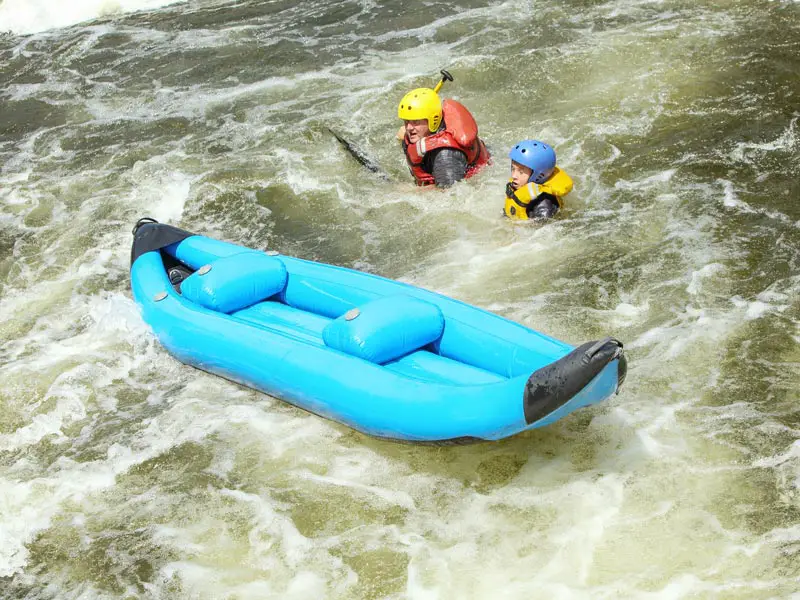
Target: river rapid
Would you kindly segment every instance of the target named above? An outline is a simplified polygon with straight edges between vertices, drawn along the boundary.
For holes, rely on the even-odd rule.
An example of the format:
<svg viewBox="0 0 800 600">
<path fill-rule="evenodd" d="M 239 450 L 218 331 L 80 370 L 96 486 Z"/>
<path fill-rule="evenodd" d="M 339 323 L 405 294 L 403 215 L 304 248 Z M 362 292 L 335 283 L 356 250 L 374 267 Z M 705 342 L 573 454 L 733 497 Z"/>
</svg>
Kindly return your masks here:
<svg viewBox="0 0 800 600">
<path fill-rule="evenodd" d="M 620 0 L 466 1 L 327 0 L 316 1 L 0 0 L 0 578 L 0 598 L 395 599 L 800 599 L 800 2 L 784 0 Z M 485 308 L 575 345 L 610 334 L 624 341 L 630 370 L 621 394 L 548 427 L 499 442 L 459 447 L 412 446 L 372 439 L 262 394 L 181 364 L 163 350 L 141 318 L 128 288 L 131 227 L 142 215 L 239 244 L 360 269 L 419 285 Z M 493 166 L 445 191 L 415 189 L 395 139 L 397 102 L 412 87 L 435 85 L 442 67 L 454 74 L 441 93 L 468 105 L 496 159 Z M 545 225 L 515 224 L 501 217 L 510 146 L 525 137 L 547 140 L 576 184 L 562 216 Z M 327 131 L 330 126 L 355 143 L 391 176 L 384 182 L 359 165 Z"/>
</svg>

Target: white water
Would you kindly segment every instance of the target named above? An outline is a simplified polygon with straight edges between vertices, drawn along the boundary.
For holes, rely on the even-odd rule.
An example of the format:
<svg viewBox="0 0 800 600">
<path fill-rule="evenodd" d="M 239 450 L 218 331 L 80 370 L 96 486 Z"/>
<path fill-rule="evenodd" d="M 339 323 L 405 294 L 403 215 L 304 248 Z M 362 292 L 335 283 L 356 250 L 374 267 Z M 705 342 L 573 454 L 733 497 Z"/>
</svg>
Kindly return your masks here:
<svg viewBox="0 0 800 600">
<path fill-rule="evenodd" d="M 0 0 L 0 32 L 7 31 L 17 34 L 32 34 L 69 26 L 101 17 L 105 17 L 138 11 L 155 9 L 188 0 L 71 0 L 64 2 L 57 0 Z"/>
<path fill-rule="evenodd" d="M 295 4 L 282 13 L 218 28 L 175 30 L 114 22 L 40 36 L 73 49 L 50 66 L 49 47 L 18 38 L 15 53 L 41 65 L 40 81 L 24 71 L 4 88 L 6 101 L 40 100 L 65 117 L 0 146 L 0 239 L 3 294 L 0 300 L 0 596 L 37 598 L 184 597 L 357 598 L 785 598 L 796 592 L 800 495 L 800 433 L 790 417 L 797 401 L 798 343 L 797 211 L 758 192 L 798 157 L 797 116 L 759 122 L 765 133 L 693 139 L 693 131 L 715 131 L 725 114 L 755 119 L 719 81 L 720 72 L 765 45 L 728 51 L 740 37 L 768 19 L 750 19 L 747 2 L 716 10 L 670 3 L 613 2 L 574 9 L 512 1 L 465 9 L 382 31 L 374 3 Z M 159 346 L 142 322 L 126 284 L 131 227 L 144 214 L 253 247 L 278 247 L 308 257 L 366 268 L 462 298 L 573 343 L 611 333 L 623 339 L 632 362 L 622 395 L 544 430 L 497 444 L 459 448 L 418 448 L 377 442 L 264 396 L 180 365 Z M 405 87 L 433 83 L 437 69 L 448 64 L 458 79 L 448 90 L 474 110 L 499 159 L 492 169 L 444 193 L 413 189 L 391 136 L 397 125 L 393 108 Z M 517 226 L 499 218 L 509 145 L 534 134 L 551 140 L 577 184 L 566 218 L 542 227 Z M 339 123 L 394 175 L 390 185 L 368 178 L 318 126 Z M 318 20 L 341 6 L 361 7 L 367 17 L 343 25 Z M 237 59 L 255 46 L 265 49 L 229 71 L 223 61 L 195 74 L 190 71 L 228 52 Z M 544 72 L 561 95 L 551 103 L 546 85 L 519 89 L 508 82 L 539 81 Z M 769 107 L 782 92 L 766 82 L 754 103 Z M 537 47 L 538 34 L 556 28 L 559 39 Z M 365 44 L 364 50 L 340 57 L 353 43 Z M 280 44 L 303 40 L 282 56 Z"/>
</svg>

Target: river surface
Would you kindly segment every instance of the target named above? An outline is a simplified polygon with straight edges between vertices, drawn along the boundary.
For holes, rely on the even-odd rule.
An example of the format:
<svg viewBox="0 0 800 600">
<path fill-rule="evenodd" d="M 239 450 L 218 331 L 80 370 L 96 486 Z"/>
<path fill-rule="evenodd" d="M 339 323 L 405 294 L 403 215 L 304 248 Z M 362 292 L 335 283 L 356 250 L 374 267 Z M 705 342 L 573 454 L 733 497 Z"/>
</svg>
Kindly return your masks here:
<svg viewBox="0 0 800 600">
<path fill-rule="evenodd" d="M 800 598 L 800 3 L 792 1 L 437 0 L 199 1 L 0 0 L 0 284 L 0 599 L 185 599 L 748 599 Z M 128 288 L 131 227 L 142 215 L 231 242 L 364 270 L 419 285 L 483 307 L 573 344 L 611 334 L 625 342 L 630 372 L 621 394 L 552 425 L 501 442 L 459 447 L 422 447 L 375 440 L 246 388 L 180 364 L 163 350 L 142 320 Z M 435 85 L 442 67 L 454 74 L 441 93 L 468 105 L 495 157 L 494 166 L 446 191 L 416 189 L 394 138 L 398 100 L 412 87 Z M 562 216 L 546 225 L 516 225 L 501 217 L 510 146 L 526 137 L 549 141 L 576 185 Z M 390 175 L 385 182 L 359 165 L 327 131 L 330 126 L 355 143 Z"/>
</svg>

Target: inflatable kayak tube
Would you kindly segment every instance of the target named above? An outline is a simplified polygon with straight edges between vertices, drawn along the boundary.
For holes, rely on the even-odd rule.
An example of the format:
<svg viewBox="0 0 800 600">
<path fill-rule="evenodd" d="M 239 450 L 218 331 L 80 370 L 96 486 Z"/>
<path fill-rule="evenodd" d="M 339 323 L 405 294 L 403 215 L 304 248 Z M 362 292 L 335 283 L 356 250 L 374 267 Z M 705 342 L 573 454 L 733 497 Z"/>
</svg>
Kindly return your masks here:
<svg viewBox="0 0 800 600">
<path fill-rule="evenodd" d="M 131 288 L 144 319 L 164 347 L 181 362 L 264 392 L 313 413 L 377 437 L 418 443 L 456 443 L 502 439 L 529 429 L 548 425 L 580 408 L 595 404 L 618 392 L 627 371 L 621 342 L 611 338 L 589 342 L 576 348 L 487 311 L 414 286 L 354 270 L 256 250 L 209 238 L 144 218 L 135 224 L 131 258 Z"/>
</svg>

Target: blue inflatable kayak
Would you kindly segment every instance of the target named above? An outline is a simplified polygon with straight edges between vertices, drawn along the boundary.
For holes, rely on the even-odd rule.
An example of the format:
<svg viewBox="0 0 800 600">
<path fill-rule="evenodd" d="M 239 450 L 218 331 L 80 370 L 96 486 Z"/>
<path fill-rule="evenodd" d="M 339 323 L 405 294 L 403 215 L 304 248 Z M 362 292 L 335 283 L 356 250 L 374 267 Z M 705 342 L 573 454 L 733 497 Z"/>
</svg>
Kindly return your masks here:
<svg viewBox="0 0 800 600">
<path fill-rule="evenodd" d="M 135 225 L 131 259 L 132 293 L 149 325 L 165 348 L 182 362 L 273 395 L 306 410 L 374 436 L 413 442 L 455 443 L 499 439 L 551 423 L 580 408 L 602 401 L 619 390 L 627 371 L 621 343 L 611 337 L 574 347 L 494 314 L 426 290 L 363 272 L 251 249 L 190 233 L 145 217 Z"/>
</svg>

